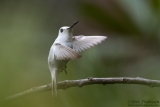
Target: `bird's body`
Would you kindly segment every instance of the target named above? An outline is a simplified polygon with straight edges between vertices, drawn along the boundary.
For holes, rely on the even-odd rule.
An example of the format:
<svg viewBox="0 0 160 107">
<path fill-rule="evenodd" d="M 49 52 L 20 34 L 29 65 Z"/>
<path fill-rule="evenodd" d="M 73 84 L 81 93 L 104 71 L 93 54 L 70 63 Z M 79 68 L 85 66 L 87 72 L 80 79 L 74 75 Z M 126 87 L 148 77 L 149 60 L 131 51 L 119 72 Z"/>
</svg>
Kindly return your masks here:
<svg viewBox="0 0 160 107">
<path fill-rule="evenodd" d="M 59 34 L 55 41 L 51 47 L 48 58 L 48 63 L 51 74 L 52 80 L 52 94 L 56 96 L 57 94 L 57 75 L 64 70 L 65 72 L 66 70 L 67 64 L 70 59 L 76 59 L 81 57 L 82 56 L 78 53 L 84 50 L 92 47 L 96 45 L 106 39 L 106 37 L 104 36 L 74 36 L 72 35 L 73 29 L 72 29 L 78 22 L 78 21 L 73 24 L 73 25 L 69 27 L 65 26 L 66 27 L 61 27 L 59 31 Z"/>
</svg>

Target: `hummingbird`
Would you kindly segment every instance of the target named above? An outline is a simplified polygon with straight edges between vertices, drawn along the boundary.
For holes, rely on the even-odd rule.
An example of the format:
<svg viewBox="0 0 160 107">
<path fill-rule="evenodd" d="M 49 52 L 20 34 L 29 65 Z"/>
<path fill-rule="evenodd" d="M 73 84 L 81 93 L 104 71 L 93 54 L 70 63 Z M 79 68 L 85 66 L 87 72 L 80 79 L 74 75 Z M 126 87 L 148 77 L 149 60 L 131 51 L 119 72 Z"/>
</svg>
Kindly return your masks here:
<svg viewBox="0 0 160 107">
<path fill-rule="evenodd" d="M 52 96 L 57 96 L 57 77 L 60 72 L 65 71 L 67 74 L 66 70 L 68 61 L 73 59 L 77 59 L 81 57 L 80 52 L 81 52 L 94 46 L 100 43 L 106 39 L 108 37 L 104 36 L 86 36 L 82 35 L 78 36 L 73 36 L 73 27 L 80 21 L 77 21 L 70 26 L 64 26 L 59 29 L 58 37 L 56 39 L 52 45 L 50 49 L 50 50 L 48 58 L 48 65 L 51 73 L 52 85 Z"/>
</svg>

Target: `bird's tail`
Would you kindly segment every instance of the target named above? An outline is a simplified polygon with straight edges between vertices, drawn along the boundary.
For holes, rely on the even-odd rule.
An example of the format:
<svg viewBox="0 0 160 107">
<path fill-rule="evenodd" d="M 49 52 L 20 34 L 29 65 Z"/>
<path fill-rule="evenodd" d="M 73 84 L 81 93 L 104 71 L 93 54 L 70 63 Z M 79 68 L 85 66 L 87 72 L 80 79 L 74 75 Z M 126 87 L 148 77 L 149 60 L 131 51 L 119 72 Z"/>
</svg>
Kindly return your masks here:
<svg viewBox="0 0 160 107">
<path fill-rule="evenodd" d="M 56 83 L 57 77 L 56 70 L 55 69 L 51 71 L 52 83 L 52 96 L 55 96 L 56 98 L 57 94 L 57 81 Z"/>
</svg>

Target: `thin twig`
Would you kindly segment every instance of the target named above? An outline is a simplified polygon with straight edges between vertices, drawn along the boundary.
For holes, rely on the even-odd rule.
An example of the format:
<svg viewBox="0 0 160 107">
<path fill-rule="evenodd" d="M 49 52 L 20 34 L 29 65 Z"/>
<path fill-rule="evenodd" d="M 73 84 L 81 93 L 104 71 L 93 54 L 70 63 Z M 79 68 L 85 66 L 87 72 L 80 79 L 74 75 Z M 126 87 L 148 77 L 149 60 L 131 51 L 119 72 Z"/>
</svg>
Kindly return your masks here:
<svg viewBox="0 0 160 107">
<path fill-rule="evenodd" d="M 66 89 L 71 87 L 75 87 L 77 86 L 81 87 L 85 85 L 98 84 L 104 84 L 102 85 L 111 84 L 132 84 L 147 85 L 151 87 L 160 87 L 160 81 L 158 80 L 153 80 L 137 77 L 138 78 L 126 77 L 122 77 L 114 78 L 116 77 L 110 78 L 94 78 L 90 77 L 86 79 L 74 80 L 67 80 L 59 82 L 58 82 L 57 86 L 58 84 L 58 89 Z M 45 92 L 51 90 L 51 84 L 49 84 L 45 85 L 36 87 L 30 89 L 16 94 L 8 97 L 4 99 L 6 100 L 4 101 L 12 101 L 25 96 L 28 95 L 41 92 Z"/>
</svg>

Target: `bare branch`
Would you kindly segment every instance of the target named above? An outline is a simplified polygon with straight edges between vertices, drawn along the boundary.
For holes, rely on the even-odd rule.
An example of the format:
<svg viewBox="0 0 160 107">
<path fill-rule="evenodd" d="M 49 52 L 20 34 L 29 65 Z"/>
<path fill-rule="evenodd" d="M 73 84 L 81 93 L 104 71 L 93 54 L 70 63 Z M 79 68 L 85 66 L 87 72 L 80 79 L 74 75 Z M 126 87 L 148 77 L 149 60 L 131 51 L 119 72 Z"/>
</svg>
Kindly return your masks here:
<svg viewBox="0 0 160 107">
<path fill-rule="evenodd" d="M 142 78 L 137 77 L 137 78 L 128 77 L 108 78 L 94 78 L 90 77 L 86 79 L 74 80 L 67 80 L 59 82 L 58 82 L 57 86 L 58 84 L 58 89 L 66 89 L 71 87 L 75 87 L 77 86 L 81 87 L 85 85 L 98 84 L 104 84 L 102 85 L 111 84 L 132 84 L 147 85 L 151 87 L 160 87 L 160 81 L 158 80 L 153 80 Z M 6 101 L 12 101 L 25 96 L 28 95 L 41 92 L 45 92 L 51 90 L 51 84 L 49 84 L 45 85 L 36 87 L 30 89 L 19 93 L 8 97 L 4 100 Z"/>
</svg>

